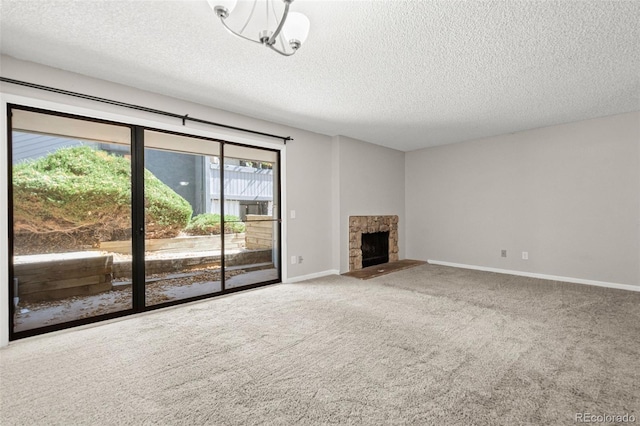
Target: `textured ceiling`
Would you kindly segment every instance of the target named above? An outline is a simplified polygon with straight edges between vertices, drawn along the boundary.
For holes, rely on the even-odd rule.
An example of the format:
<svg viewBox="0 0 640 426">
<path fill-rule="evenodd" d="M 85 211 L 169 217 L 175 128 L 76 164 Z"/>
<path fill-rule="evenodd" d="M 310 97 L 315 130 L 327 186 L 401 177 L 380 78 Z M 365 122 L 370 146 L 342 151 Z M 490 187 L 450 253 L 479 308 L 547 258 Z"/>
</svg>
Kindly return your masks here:
<svg viewBox="0 0 640 426">
<path fill-rule="evenodd" d="M 214 17 L 205 1 L 0 1 L 1 50 L 3 54 L 325 134 L 344 135 L 404 151 L 625 112 L 640 110 L 640 1 L 487 1 L 477 2 L 431 1 L 332 1 L 295 0 L 291 8 L 307 15 L 311 22 L 310 36 L 296 56 L 285 58 L 261 46 L 231 37 Z"/>
</svg>

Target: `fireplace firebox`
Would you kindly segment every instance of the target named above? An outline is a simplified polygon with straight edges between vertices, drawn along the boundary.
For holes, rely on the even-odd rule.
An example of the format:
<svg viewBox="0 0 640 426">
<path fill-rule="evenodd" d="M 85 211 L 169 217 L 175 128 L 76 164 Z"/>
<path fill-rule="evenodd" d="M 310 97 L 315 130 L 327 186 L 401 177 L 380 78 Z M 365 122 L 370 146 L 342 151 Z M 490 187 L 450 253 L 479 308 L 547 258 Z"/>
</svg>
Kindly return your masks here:
<svg viewBox="0 0 640 426">
<path fill-rule="evenodd" d="M 366 233 L 362 234 L 362 243 L 361 247 L 362 253 L 362 268 L 380 264 L 389 263 L 389 231 L 385 232 L 380 232 Z"/>
</svg>

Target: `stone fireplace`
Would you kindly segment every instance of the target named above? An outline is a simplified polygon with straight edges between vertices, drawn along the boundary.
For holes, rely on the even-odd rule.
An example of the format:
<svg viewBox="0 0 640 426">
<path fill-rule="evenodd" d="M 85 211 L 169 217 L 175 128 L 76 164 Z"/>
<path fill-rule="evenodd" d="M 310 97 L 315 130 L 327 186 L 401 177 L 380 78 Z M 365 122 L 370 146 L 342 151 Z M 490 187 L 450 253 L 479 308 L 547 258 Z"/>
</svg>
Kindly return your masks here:
<svg viewBox="0 0 640 426">
<path fill-rule="evenodd" d="M 362 234 L 388 233 L 388 262 L 399 261 L 398 252 L 398 215 L 390 216 L 349 216 L 349 272 L 363 268 Z"/>
</svg>

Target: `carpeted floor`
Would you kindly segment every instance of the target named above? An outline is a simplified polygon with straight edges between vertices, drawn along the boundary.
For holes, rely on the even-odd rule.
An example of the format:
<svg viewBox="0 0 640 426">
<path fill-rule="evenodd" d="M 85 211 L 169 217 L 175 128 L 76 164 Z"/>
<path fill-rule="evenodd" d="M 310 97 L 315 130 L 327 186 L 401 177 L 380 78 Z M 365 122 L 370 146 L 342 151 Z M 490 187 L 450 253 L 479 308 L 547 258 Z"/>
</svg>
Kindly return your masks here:
<svg viewBox="0 0 640 426">
<path fill-rule="evenodd" d="M 575 424 L 576 413 L 634 416 L 640 424 L 640 293 L 555 282 L 431 265 L 424 265 L 366 281 L 336 276 L 294 284 L 278 285 L 155 312 L 97 326 L 17 341 L 0 351 L 0 425 L 22 425 L 263 424 L 425 424 L 452 425 Z"/>
</svg>

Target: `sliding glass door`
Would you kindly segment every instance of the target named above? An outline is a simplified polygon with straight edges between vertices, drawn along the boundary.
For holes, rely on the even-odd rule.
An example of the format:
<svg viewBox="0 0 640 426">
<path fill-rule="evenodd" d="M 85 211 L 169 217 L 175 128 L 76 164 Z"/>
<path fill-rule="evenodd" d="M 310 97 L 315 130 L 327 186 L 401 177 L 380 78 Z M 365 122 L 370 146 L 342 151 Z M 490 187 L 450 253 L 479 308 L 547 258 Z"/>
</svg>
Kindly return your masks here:
<svg viewBox="0 0 640 426">
<path fill-rule="evenodd" d="M 223 177 L 224 183 L 222 189 L 224 197 L 225 239 L 224 249 L 228 279 L 226 283 L 227 288 L 236 288 L 271 280 L 279 280 L 279 232 L 280 228 L 278 192 L 278 176 L 279 164 L 276 152 L 263 150 L 241 146 L 225 145 L 225 151 Z"/>
<path fill-rule="evenodd" d="M 218 204 L 211 202 L 211 179 L 220 173 L 214 166 L 220 163 L 220 143 L 212 141 L 147 130 L 144 134 L 145 184 L 145 302 L 148 306 L 222 292 L 221 238 L 221 217 Z"/>
<path fill-rule="evenodd" d="M 9 245 L 10 297 L 13 302 L 11 332 L 12 339 L 220 294 L 280 281 L 280 263 L 279 152 L 209 139 L 11 105 L 9 151 L 11 178 L 9 216 L 11 225 Z"/>
<path fill-rule="evenodd" d="M 11 118 L 11 201 L 12 237 L 10 247 L 12 267 L 10 294 L 13 302 L 13 331 L 18 332 L 132 309 L 131 264 L 131 131 L 129 127 L 71 118 L 13 108 Z"/>
</svg>

